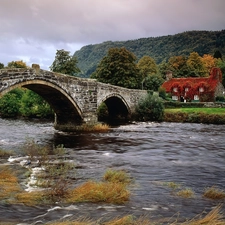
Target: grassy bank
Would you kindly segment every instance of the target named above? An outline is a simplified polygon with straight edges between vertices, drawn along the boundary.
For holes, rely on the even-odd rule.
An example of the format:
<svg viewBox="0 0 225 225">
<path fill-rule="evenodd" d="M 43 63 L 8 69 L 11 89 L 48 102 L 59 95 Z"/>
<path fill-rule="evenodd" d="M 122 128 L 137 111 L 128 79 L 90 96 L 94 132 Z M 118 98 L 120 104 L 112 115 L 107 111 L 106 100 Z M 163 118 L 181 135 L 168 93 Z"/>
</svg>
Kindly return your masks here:
<svg viewBox="0 0 225 225">
<path fill-rule="evenodd" d="M 166 108 L 164 112 L 164 116 L 163 120 L 166 122 L 183 122 L 196 123 L 215 124 L 225 124 L 225 108 L 196 108 L 192 107 L 194 108 Z"/>
</svg>

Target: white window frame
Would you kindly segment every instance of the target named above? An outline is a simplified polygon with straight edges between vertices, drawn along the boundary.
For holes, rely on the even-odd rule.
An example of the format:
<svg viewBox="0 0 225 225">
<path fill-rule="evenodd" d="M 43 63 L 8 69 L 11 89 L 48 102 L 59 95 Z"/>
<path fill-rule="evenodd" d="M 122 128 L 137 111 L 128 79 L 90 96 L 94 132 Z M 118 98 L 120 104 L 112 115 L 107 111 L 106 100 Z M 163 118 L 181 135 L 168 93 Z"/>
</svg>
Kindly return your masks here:
<svg viewBox="0 0 225 225">
<path fill-rule="evenodd" d="M 204 88 L 203 87 L 199 87 L 199 92 L 204 92 Z"/>
<path fill-rule="evenodd" d="M 174 92 L 178 92 L 178 88 L 176 87 L 174 87 L 173 90 Z"/>
<path fill-rule="evenodd" d="M 199 100 L 199 95 L 194 95 L 194 100 Z"/>
<path fill-rule="evenodd" d="M 172 100 L 178 101 L 178 96 L 174 95 L 172 96 Z"/>
</svg>

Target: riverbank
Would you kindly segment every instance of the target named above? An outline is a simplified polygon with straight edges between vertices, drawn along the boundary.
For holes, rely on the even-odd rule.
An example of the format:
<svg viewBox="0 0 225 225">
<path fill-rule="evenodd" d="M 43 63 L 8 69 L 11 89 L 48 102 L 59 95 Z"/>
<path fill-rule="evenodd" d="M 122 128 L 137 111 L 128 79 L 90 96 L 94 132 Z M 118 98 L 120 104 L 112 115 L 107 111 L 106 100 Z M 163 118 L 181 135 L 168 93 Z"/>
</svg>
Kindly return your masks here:
<svg viewBox="0 0 225 225">
<path fill-rule="evenodd" d="M 211 107 L 185 107 L 185 105 L 182 105 L 182 107 L 176 108 L 166 108 L 164 111 L 164 116 L 163 121 L 166 122 L 173 122 L 190 123 L 194 123 L 215 124 L 225 124 L 225 108 Z"/>
</svg>

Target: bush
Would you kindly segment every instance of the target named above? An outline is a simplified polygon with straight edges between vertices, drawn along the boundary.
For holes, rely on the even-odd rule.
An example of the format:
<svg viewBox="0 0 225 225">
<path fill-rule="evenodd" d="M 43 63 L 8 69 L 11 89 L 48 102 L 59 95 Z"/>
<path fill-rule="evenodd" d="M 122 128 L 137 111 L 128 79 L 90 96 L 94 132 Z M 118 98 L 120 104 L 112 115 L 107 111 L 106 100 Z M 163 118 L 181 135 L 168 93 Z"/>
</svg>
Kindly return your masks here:
<svg viewBox="0 0 225 225">
<path fill-rule="evenodd" d="M 160 87 L 158 90 L 159 94 L 159 98 L 160 97 L 164 99 L 166 99 L 167 95 L 166 97 L 166 90 L 164 88 Z"/>
<path fill-rule="evenodd" d="M 216 101 L 223 102 L 225 102 L 225 97 L 223 96 L 217 96 L 216 99 Z"/>
<path fill-rule="evenodd" d="M 137 120 L 142 121 L 161 121 L 163 117 L 164 111 L 164 105 L 162 99 L 157 96 L 148 95 L 147 97 L 139 102 L 136 108 Z"/>
</svg>

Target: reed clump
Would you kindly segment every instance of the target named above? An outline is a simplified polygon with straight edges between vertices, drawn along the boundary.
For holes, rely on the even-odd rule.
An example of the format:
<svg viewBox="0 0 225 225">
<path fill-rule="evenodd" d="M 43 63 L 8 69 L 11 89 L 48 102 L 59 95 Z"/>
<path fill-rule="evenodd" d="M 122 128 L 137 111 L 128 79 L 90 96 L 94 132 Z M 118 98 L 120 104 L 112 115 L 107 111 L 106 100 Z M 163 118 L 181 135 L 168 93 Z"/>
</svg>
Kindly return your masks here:
<svg viewBox="0 0 225 225">
<path fill-rule="evenodd" d="M 110 182 L 117 183 L 130 184 L 132 180 L 129 175 L 125 171 L 121 170 L 117 170 L 107 169 L 103 177 L 104 180 Z"/>
<path fill-rule="evenodd" d="M 10 202 L 13 203 L 22 203 L 29 206 L 34 206 L 38 204 L 44 203 L 46 199 L 47 202 L 48 197 L 45 193 L 41 191 L 37 191 L 29 192 L 24 191 L 15 195 L 15 200 Z"/>
<path fill-rule="evenodd" d="M 80 131 L 91 132 L 96 132 L 94 131 L 99 132 L 108 131 L 109 129 L 109 125 L 100 123 L 95 123 L 97 124 L 84 124 L 78 127 L 77 129 Z"/>
<path fill-rule="evenodd" d="M 191 198 L 195 195 L 194 194 L 193 190 L 189 188 L 184 188 L 186 189 L 183 189 L 179 191 L 176 193 L 178 197 L 179 196 L 185 198 Z"/>
<path fill-rule="evenodd" d="M 0 166 L 0 200 L 5 199 L 9 199 L 13 194 L 21 191 L 20 184 L 19 186 L 18 180 L 16 176 L 12 170 L 9 167 L 5 166 Z"/>
<path fill-rule="evenodd" d="M 203 194 L 203 196 L 207 198 L 216 200 L 225 199 L 225 191 L 218 188 L 214 186 L 208 188 L 206 188 Z"/>
<path fill-rule="evenodd" d="M 14 154 L 14 152 L 12 151 L 7 151 L 0 149 L 0 158 L 3 158 L 8 157 Z"/>
<path fill-rule="evenodd" d="M 225 222 L 224 217 L 221 213 L 221 206 L 218 206 L 208 213 L 206 216 L 202 217 L 202 215 L 200 215 L 190 220 L 186 221 L 182 223 L 173 223 L 170 225 L 225 225 Z"/>
<path fill-rule="evenodd" d="M 127 186 L 121 183 L 105 182 L 101 182 L 89 181 L 77 187 L 73 190 L 71 190 L 68 196 L 66 201 L 70 203 L 75 202 L 90 202 L 94 203 L 101 202 L 117 204 L 123 204 L 128 201 L 130 196 L 130 192 L 127 190 Z"/>
<path fill-rule="evenodd" d="M 178 189 L 178 187 L 179 189 L 181 185 L 175 182 L 164 182 L 163 184 L 168 187 L 174 190 Z"/>
</svg>

